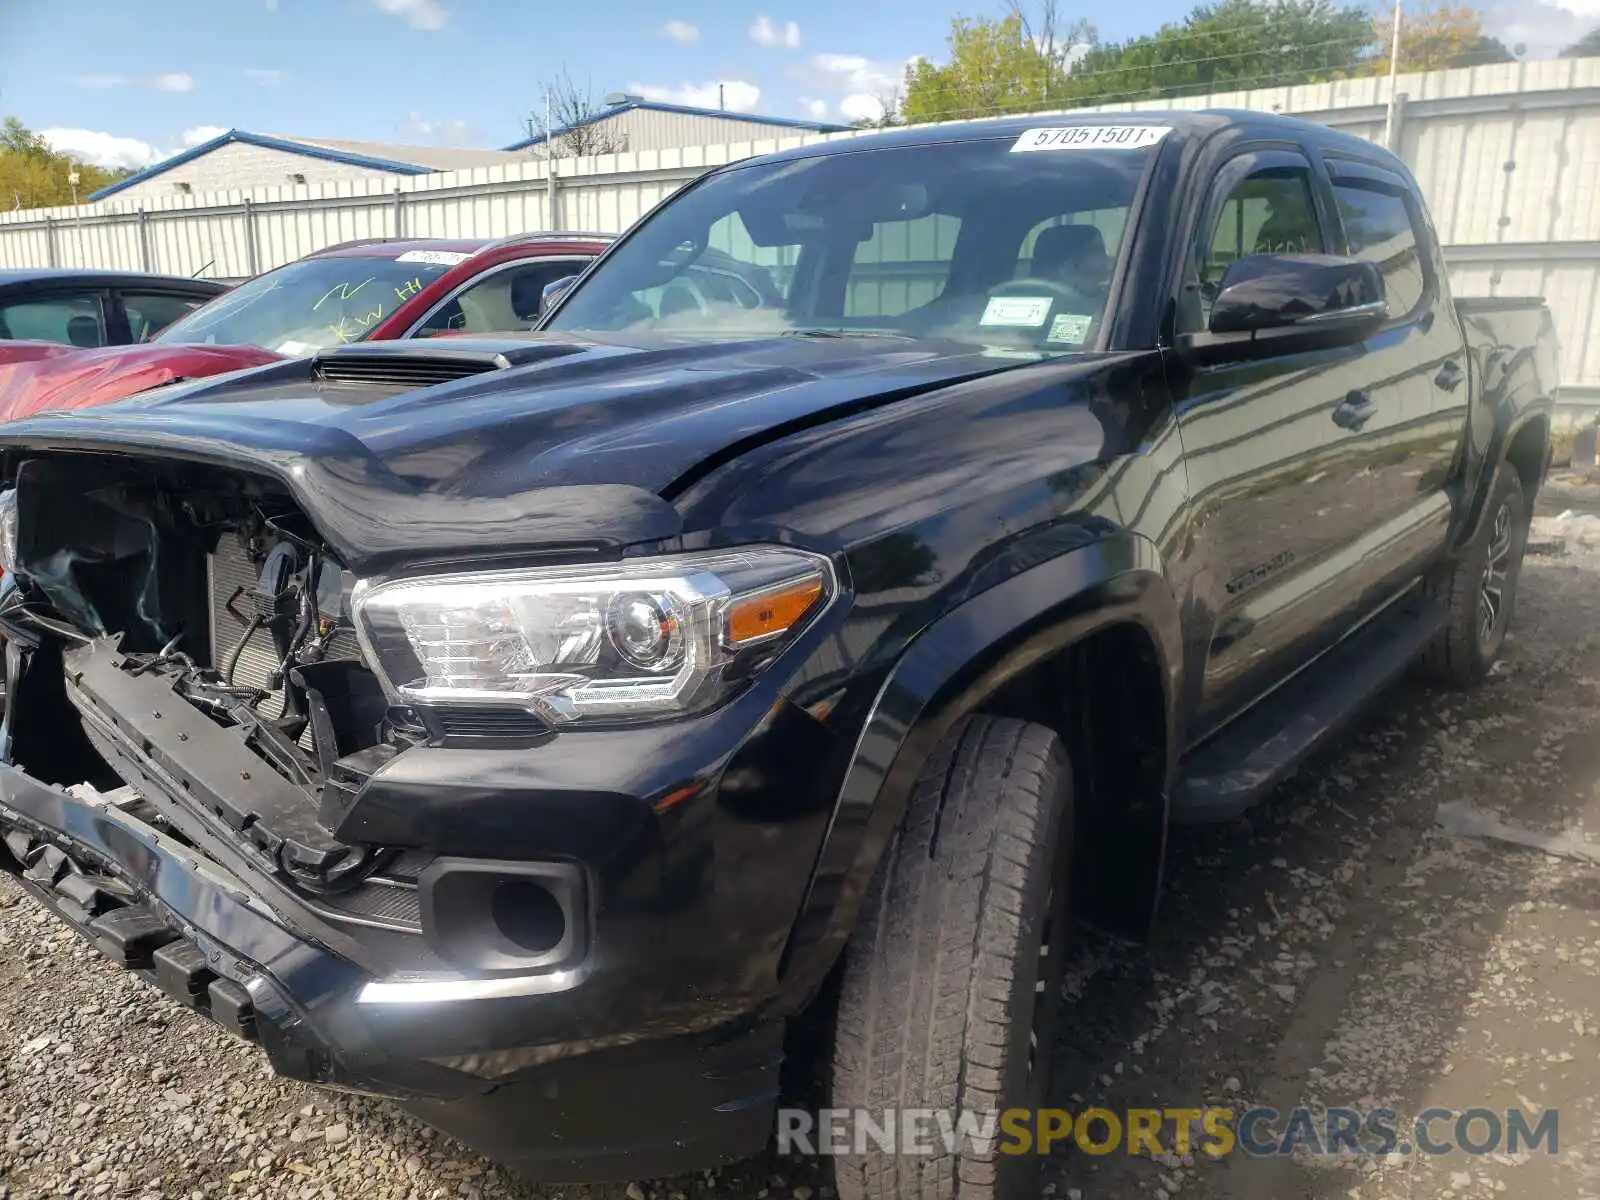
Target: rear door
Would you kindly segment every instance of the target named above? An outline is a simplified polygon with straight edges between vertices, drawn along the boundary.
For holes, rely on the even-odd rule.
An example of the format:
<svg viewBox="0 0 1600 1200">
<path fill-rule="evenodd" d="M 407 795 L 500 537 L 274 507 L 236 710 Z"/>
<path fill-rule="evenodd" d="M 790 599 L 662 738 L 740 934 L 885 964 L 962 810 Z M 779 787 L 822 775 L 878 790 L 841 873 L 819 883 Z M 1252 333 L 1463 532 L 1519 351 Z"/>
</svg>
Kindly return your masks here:
<svg viewBox="0 0 1600 1200">
<path fill-rule="evenodd" d="M 1463 337 L 1438 275 L 1443 267 L 1431 252 L 1435 242 L 1419 200 L 1406 178 L 1374 164 L 1329 155 L 1325 160 L 1341 230 L 1341 250 L 1379 266 L 1391 315 L 1382 331 L 1368 339 L 1350 374 L 1351 396 L 1370 401 L 1368 419 L 1342 426 L 1340 468 L 1352 493 L 1369 509 L 1375 546 L 1352 567 L 1353 604 L 1366 611 L 1417 574 L 1448 537 L 1449 510 L 1447 492 L 1466 425 L 1469 389 Z"/>
</svg>

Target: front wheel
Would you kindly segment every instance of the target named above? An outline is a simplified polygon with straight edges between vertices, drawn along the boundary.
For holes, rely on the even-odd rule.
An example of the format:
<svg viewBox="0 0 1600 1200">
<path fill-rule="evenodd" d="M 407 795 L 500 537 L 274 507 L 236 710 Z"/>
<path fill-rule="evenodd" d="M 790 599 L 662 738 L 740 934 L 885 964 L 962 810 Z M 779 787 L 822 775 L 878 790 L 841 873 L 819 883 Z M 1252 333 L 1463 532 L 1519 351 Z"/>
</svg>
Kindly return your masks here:
<svg viewBox="0 0 1600 1200">
<path fill-rule="evenodd" d="M 1424 668 L 1437 680 L 1456 686 L 1468 686 L 1486 678 L 1502 648 L 1513 616 L 1530 518 L 1520 479 L 1511 463 L 1502 463 L 1494 476 L 1480 529 L 1473 541 L 1429 583 L 1430 593 L 1446 607 L 1447 625 L 1424 659 Z"/>
<path fill-rule="evenodd" d="M 1047 727 L 1016 720 L 978 716 L 954 732 L 916 785 L 902 829 L 889 849 L 863 922 L 847 953 L 832 1063 L 831 1108 L 857 1110 L 879 1126 L 915 1109 L 947 1115 L 953 1129 L 980 1129 L 1010 1107 L 1039 1108 L 1045 1099 L 1061 994 L 1070 911 L 1070 863 L 1073 829 L 1071 768 L 1061 740 Z M 973 1138 L 947 1147 L 935 1125 L 923 1139 L 933 1152 L 911 1155 L 872 1148 L 835 1160 L 840 1200 L 1030 1200 L 1038 1194 L 1038 1158 L 1006 1154 Z"/>
</svg>

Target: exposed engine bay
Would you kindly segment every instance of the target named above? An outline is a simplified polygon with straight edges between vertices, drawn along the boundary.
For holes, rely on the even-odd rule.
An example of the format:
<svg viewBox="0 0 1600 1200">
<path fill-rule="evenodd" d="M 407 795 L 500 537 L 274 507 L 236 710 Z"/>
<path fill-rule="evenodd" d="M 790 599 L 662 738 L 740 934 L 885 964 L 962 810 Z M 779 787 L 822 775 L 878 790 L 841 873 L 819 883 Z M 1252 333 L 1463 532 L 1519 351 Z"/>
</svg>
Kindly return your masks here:
<svg viewBox="0 0 1600 1200">
<path fill-rule="evenodd" d="M 241 835 L 272 871 L 304 894 L 330 896 L 357 888 L 395 863 L 399 850 L 341 842 L 333 832 L 371 772 L 426 734 L 407 710 L 394 708 L 361 657 L 350 615 L 351 579 L 287 496 L 265 480 L 190 464 L 74 456 L 28 458 L 16 470 L 15 587 L 0 606 L 6 624 L 38 631 L 42 650 L 59 656 L 66 694 L 94 748 L 117 775 L 147 796 L 178 796 L 197 817 Z M 414 927 L 414 916 L 390 896 L 377 898 L 400 928 Z M 378 881 L 399 886 L 388 872 Z"/>
</svg>

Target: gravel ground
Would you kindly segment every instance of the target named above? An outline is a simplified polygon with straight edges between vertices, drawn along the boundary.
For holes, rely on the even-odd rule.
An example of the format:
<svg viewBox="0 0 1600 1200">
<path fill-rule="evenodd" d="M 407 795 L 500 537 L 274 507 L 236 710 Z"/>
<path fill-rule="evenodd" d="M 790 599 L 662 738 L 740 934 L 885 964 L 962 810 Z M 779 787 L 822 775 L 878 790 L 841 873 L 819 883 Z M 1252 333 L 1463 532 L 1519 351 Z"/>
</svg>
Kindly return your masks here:
<svg viewBox="0 0 1600 1200">
<path fill-rule="evenodd" d="M 1058 1049 L 1058 1104 L 1127 1107 L 1386 1105 L 1408 1115 L 1430 1106 L 1560 1108 L 1559 1154 L 1321 1159 L 1093 1157 L 1071 1150 L 1046 1159 L 1040 1194 L 1072 1200 L 1132 1196 L 1305 1200 L 1448 1200 L 1497 1195 L 1600 1200 L 1600 988 L 1600 864 L 1440 829 L 1439 806 L 1464 803 L 1522 829 L 1583 840 L 1600 815 L 1600 488 L 1558 478 L 1541 502 L 1513 645 L 1486 687 L 1457 695 L 1404 683 L 1362 725 L 1249 817 L 1229 827 L 1176 834 L 1166 910 L 1154 942 L 1135 950 L 1084 938 L 1071 1018 Z M 831 1196 L 825 1168 L 772 1156 L 696 1178 L 613 1187 L 531 1187 L 382 1104 L 319 1092 L 270 1077 L 259 1055 L 110 965 L 43 916 L 8 880 L 0 884 L 0 1200 L 65 1196 L 190 1197 L 527 1197 L 542 1200 L 777 1200 Z"/>
</svg>

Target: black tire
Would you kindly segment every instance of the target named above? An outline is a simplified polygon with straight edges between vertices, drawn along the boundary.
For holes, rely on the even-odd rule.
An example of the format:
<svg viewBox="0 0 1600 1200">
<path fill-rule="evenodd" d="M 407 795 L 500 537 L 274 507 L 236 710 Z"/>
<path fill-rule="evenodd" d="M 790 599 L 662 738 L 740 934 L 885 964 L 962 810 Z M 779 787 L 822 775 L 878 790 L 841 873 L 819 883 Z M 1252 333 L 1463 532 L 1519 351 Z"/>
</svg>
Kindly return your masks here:
<svg viewBox="0 0 1600 1200">
<path fill-rule="evenodd" d="M 1046 1097 L 1070 917 L 1072 775 L 1065 749 L 1052 729 L 1018 720 L 976 717 L 954 731 L 919 780 L 846 957 L 832 1059 L 830 1107 L 864 1109 L 881 1122 L 885 1109 L 919 1109 L 996 1114 L 1010 1107 L 1038 1107 Z M 905 1156 L 874 1152 L 835 1159 L 840 1200 L 1031 1200 L 1039 1193 L 1039 1158 L 968 1146 L 948 1155 L 941 1146 L 937 1154 Z"/>
<path fill-rule="evenodd" d="M 1428 585 L 1430 594 L 1446 607 L 1447 627 L 1429 649 L 1422 662 L 1425 672 L 1435 680 L 1457 687 L 1469 686 L 1486 678 L 1502 648 L 1514 614 L 1516 594 L 1531 518 L 1517 471 L 1508 463 L 1502 463 L 1494 476 L 1479 532 L 1470 546 L 1443 567 Z"/>
</svg>

